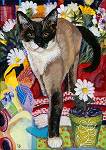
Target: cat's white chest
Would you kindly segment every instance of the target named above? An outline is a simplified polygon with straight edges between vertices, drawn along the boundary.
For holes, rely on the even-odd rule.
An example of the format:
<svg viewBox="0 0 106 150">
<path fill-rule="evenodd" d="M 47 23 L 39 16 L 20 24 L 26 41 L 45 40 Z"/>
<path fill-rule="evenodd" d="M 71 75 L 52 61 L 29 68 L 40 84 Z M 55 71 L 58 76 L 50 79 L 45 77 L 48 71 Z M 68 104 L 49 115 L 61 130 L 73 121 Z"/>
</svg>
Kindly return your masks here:
<svg viewBox="0 0 106 150">
<path fill-rule="evenodd" d="M 49 64 L 59 57 L 60 57 L 61 53 L 60 55 L 60 49 L 57 44 L 52 44 L 54 45 L 49 47 L 51 48 L 47 47 L 49 48 L 47 49 L 38 48 L 36 51 L 28 51 L 28 58 L 32 69 L 35 74 L 38 73 L 41 75 L 43 75 L 43 74 L 46 69 L 48 65 Z"/>
</svg>

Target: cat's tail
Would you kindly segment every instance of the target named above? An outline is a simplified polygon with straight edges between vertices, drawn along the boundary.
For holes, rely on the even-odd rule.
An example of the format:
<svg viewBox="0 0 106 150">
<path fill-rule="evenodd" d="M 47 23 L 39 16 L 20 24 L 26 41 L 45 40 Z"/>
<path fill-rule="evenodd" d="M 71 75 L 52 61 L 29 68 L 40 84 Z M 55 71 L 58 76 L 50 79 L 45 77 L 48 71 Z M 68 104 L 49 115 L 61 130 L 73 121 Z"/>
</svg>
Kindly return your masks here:
<svg viewBox="0 0 106 150">
<path fill-rule="evenodd" d="M 77 27 L 81 33 L 83 38 L 84 38 L 84 39 L 93 49 L 93 59 L 91 63 L 91 65 L 86 68 L 84 68 L 84 71 L 89 72 L 94 72 L 92 71 L 96 70 L 100 63 L 101 57 L 101 48 L 96 38 L 90 30 L 82 26 L 77 26 Z"/>
</svg>

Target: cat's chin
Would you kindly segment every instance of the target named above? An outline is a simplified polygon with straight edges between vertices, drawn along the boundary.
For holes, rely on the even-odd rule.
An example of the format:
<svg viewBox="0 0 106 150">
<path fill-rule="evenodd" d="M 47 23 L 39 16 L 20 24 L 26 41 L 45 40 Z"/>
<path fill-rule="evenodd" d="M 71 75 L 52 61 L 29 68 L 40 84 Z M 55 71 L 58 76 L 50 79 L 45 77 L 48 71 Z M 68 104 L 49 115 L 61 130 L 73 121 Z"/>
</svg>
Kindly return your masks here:
<svg viewBox="0 0 106 150">
<path fill-rule="evenodd" d="M 40 47 L 32 41 L 28 42 L 22 41 L 22 43 L 25 49 L 31 51 L 32 51 L 36 50 Z"/>
</svg>

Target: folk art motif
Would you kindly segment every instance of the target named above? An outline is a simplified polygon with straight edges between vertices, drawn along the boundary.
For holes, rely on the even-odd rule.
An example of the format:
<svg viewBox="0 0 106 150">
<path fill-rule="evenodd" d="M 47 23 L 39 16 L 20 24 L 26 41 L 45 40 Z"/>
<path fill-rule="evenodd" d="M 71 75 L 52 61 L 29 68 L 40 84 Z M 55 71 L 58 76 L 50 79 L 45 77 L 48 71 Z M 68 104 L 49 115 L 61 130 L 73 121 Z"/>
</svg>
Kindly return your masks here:
<svg viewBox="0 0 106 150">
<path fill-rule="evenodd" d="M 37 1 L 22 1 L 24 2 L 19 1 L 19 6 L 11 5 L 6 5 L 7 1 L 2 1 L 0 8 L 0 19 L 1 23 L 0 32 L 0 150 L 33 150 L 31 149 L 39 150 L 60 149 L 96 149 L 105 150 L 106 148 L 106 77 L 106 11 L 105 0 L 101 2 L 90 0 L 78 1 L 74 0 L 71 2 L 67 1 L 63 2 L 63 1 L 51 2 L 49 1 L 45 3 L 42 0 L 42 5 L 38 5 Z M 69 21 L 75 26 L 80 26 L 85 27 L 91 31 L 100 45 L 101 49 L 101 58 L 100 63 L 96 69 L 92 72 L 86 72 L 82 69 L 87 67 L 91 64 L 93 57 L 93 53 L 92 49 L 83 38 L 81 46 L 80 52 L 81 51 L 79 62 L 77 69 L 77 78 L 74 89 L 71 89 L 69 82 L 70 82 L 70 75 L 68 75 L 62 83 L 61 87 L 63 94 L 63 108 L 61 116 L 59 130 L 62 144 L 58 144 L 58 138 L 56 143 L 56 138 L 51 141 L 48 140 L 49 134 L 48 115 L 49 111 L 49 99 L 42 89 L 41 85 L 37 77 L 33 72 L 30 62 L 28 57 L 29 53 L 25 46 L 20 38 L 20 29 L 16 17 L 17 11 L 22 12 L 30 19 L 33 20 L 36 18 L 43 18 L 48 15 L 51 11 L 55 9 L 57 6 L 58 18 L 63 18 Z M 25 18 L 21 21 L 25 23 Z M 7 18 L 6 17 L 5 13 L 8 13 Z M 18 4 L 17 0 L 15 4 Z M 31 39 L 32 35 L 29 35 Z"/>
</svg>

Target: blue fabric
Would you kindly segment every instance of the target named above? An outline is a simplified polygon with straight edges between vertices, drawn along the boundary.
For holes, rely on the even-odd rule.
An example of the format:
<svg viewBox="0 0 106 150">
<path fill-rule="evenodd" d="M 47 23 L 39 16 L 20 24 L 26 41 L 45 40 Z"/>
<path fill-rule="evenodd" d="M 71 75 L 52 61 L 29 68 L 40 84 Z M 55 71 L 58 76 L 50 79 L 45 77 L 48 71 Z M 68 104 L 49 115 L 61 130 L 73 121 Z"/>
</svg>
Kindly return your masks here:
<svg viewBox="0 0 106 150">
<path fill-rule="evenodd" d="M 39 129 L 36 125 L 32 127 L 28 127 L 26 130 L 28 132 L 32 135 L 36 137 L 45 138 L 49 137 L 48 136 L 48 126 L 41 128 Z"/>
<path fill-rule="evenodd" d="M 14 97 L 14 93 L 12 92 L 7 92 L 9 93 L 5 93 L 4 96 L 5 96 L 1 101 L 1 102 L 4 106 L 8 104 L 7 103 L 11 102 L 13 97 Z"/>
<path fill-rule="evenodd" d="M 29 89 L 30 88 L 25 85 L 20 85 L 16 87 L 17 93 L 17 95 L 24 109 L 31 113 L 32 113 L 32 111 L 34 104 L 34 100 L 31 90 Z"/>
<path fill-rule="evenodd" d="M 22 105 L 23 104 L 24 104 L 26 100 L 26 93 L 23 91 L 21 86 L 17 86 L 16 88 L 17 92 L 17 95 Z"/>
</svg>

